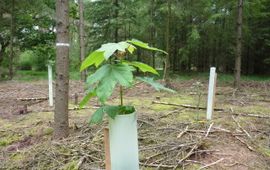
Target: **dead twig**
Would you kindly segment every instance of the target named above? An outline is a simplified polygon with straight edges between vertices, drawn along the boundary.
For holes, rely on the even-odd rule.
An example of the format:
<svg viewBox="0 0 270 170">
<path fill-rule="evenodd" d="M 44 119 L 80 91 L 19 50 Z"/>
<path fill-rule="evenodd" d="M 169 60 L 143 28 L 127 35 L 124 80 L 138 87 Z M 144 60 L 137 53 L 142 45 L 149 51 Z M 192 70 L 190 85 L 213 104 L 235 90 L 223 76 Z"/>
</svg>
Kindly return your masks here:
<svg viewBox="0 0 270 170">
<path fill-rule="evenodd" d="M 156 101 L 152 101 L 152 104 L 157 104 L 168 105 L 181 107 L 193 109 L 200 109 L 205 110 L 208 108 L 204 107 L 200 107 L 184 104 L 179 104 L 171 103 Z M 224 109 L 220 108 L 214 108 L 214 111 L 224 111 Z"/>
<path fill-rule="evenodd" d="M 251 135 L 243 128 L 233 115 L 232 114 L 232 118 L 237 125 L 241 130 L 242 131 L 251 139 L 252 139 Z"/>
<path fill-rule="evenodd" d="M 79 161 L 77 164 L 76 169 L 78 169 L 79 170 L 81 166 L 84 162 L 86 158 L 84 155 Z"/>
<path fill-rule="evenodd" d="M 195 153 L 193 151 L 198 148 L 199 148 L 200 144 L 201 146 L 202 141 L 208 137 L 209 133 L 210 132 L 212 127 L 214 123 L 211 123 L 204 137 L 201 137 L 199 140 L 192 148 L 187 154 L 187 155 L 182 158 L 182 159 L 178 161 L 176 167 L 175 165 L 174 169 L 178 169 L 177 168 L 182 162 L 188 158 L 193 154 Z"/>
<path fill-rule="evenodd" d="M 203 166 L 198 169 L 199 170 L 206 168 L 207 168 L 216 164 L 224 160 L 224 158 L 222 158 L 214 162 L 207 165 Z"/>
<path fill-rule="evenodd" d="M 256 150 L 243 140 L 237 136 L 234 137 L 241 142 L 243 144 L 251 151 L 256 152 Z"/>
<path fill-rule="evenodd" d="M 174 168 L 174 166 L 172 165 L 156 164 L 150 164 L 140 163 L 140 165 L 147 167 L 155 167 L 159 168 L 157 167 L 162 168 Z"/>
<path fill-rule="evenodd" d="M 251 117 L 264 118 L 270 119 L 270 116 L 265 115 L 261 115 L 248 113 L 234 113 L 232 114 L 238 116 Z"/>
<path fill-rule="evenodd" d="M 22 101 L 31 101 L 44 100 L 48 100 L 48 97 L 41 97 L 37 98 L 18 98 L 15 100 Z"/>
<path fill-rule="evenodd" d="M 206 138 L 208 136 L 211 129 L 214 123 L 211 123 L 204 138 Z"/>
<path fill-rule="evenodd" d="M 189 127 L 187 125 L 186 128 L 180 133 L 179 134 L 177 137 L 177 138 L 181 138 L 183 134 L 184 135 L 186 133 Z"/>
</svg>

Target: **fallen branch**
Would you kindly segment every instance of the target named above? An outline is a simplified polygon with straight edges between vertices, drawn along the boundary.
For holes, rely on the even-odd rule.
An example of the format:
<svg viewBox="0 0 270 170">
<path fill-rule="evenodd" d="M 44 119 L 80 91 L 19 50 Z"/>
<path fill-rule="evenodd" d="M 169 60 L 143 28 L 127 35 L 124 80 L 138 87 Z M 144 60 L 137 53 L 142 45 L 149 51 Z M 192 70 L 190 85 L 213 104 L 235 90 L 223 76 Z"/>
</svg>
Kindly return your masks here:
<svg viewBox="0 0 270 170">
<path fill-rule="evenodd" d="M 222 158 L 214 162 L 204 166 L 200 167 L 199 170 L 206 168 L 207 168 L 216 164 L 224 160 L 224 158 Z"/>
<path fill-rule="evenodd" d="M 177 137 L 177 138 L 181 138 L 182 137 L 184 133 L 186 133 L 189 127 L 187 125 L 186 127 Z"/>
<path fill-rule="evenodd" d="M 241 142 L 243 144 L 251 151 L 256 152 L 256 150 L 247 143 L 240 138 L 236 136 L 234 137 Z"/>
<path fill-rule="evenodd" d="M 206 107 L 202 107 L 198 106 L 200 107 L 190 105 L 182 104 L 169 103 L 165 102 L 156 101 L 152 101 L 152 104 L 157 104 L 168 105 L 181 107 L 195 109 L 200 109 L 204 110 L 208 109 Z M 220 108 L 214 108 L 214 111 L 224 111 L 224 109 Z"/>
<path fill-rule="evenodd" d="M 214 123 L 211 123 L 204 138 L 206 138 L 208 136 L 211 129 Z"/>
<path fill-rule="evenodd" d="M 157 164 L 150 164 L 140 163 L 140 165 L 147 167 L 154 167 L 167 168 L 174 168 L 174 166 L 173 165 L 169 165 Z"/>
<path fill-rule="evenodd" d="M 84 155 L 79 161 L 77 164 L 76 169 L 78 169 L 79 170 L 86 159 L 86 157 Z"/>
<path fill-rule="evenodd" d="M 199 148 L 200 144 L 201 146 L 202 141 L 208 137 L 209 133 L 210 132 L 212 127 L 214 123 L 211 123 L 204 137 L 201 137 L 199 140 L 192 148 L 187 154 L 187 155 L 182 158 L 182 159 L 178 161 L 176 167 L 175 165 L 174 169 L 178 169 L 177 168 L 179 165 L 193 154 L 195 153 L 193 151 L 198 148 Z"/>
<path fill-rule="evenodd" d="M 43 100 L 48 100 L 48 97 L 41 97 L 37 98 L 18 98 L 15 100 L 22 101 L 30 101 Z"/>
<path fill-rule="evenodd" d="M 251 135 L 243 128 L 235 118 L 232 114 L 232 117 L 234 121 L 241 130 L 242 131 L 251 139 L 252 139 Z"/>
<path fill-rule="evenodd" d="M 173 151 L 174 151 L 182 147 L 188 146 L 194 144 L 194 142 L 190 143 L 184 144 L 181 144 L 179 145 L 171 148 L 171 149 L 160 152 L 147 158 L 147 160 L 149 160 L 160 155 Z"/>
<path fill-rule="evenodd" d="M 238 116 L 251 117 L 264 118 L 266 118 L 270 119 L 270 116 L 264 115 L 253 114 L 247 113 L 234 113 L 232 114 Z"/>
</svg>

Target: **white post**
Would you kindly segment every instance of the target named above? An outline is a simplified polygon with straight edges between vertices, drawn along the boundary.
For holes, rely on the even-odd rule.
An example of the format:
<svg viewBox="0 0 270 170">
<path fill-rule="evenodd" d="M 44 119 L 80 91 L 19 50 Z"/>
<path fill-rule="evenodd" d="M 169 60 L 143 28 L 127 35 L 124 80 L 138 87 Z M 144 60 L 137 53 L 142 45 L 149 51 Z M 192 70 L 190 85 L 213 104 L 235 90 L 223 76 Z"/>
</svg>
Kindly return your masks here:
<svg viewBox="0 0 270 170">
<path fill-rule="evenodd" d="M 215 94 L 216 78 L 216 69 L 215 67 L 211 67 L 210 72 L 209 83 L 208 90 L 208 94 L 207 111 L 207 120 L 211 120 L 212 116 L 212 113 L 214 109 L 214 102 Z"/>
<path fill-rule="evenodd" d="M 53 91 L 52 76 L 52 68 L 51 64 L 48 64 L 48 79 L 49 93 L 49 106 L 53 106 Z"/>
</svg>

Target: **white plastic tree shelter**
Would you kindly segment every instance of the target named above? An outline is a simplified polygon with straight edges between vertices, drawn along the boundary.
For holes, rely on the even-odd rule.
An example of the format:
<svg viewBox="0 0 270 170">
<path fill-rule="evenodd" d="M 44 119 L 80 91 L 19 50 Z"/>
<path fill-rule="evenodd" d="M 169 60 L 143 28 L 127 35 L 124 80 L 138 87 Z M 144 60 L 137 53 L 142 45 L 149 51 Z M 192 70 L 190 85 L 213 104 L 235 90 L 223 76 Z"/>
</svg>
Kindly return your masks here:
<svg viewBox="0 0 270 170">
<path fill-rule="evenodd" d="M 212 115 L 214 108 L 215 93 L 216 85 L 216 79 L 217 75 L 216 73 L 216 69 L 215 67 L 211 67 L 210 70 L 210 74 L 208 90 L 208 94 L 207 111 L 207 120 L 211 120 L 212 119 Z"/>
<path fill-rule="evenodd" d="M 52 78 L 52 68 L 51 64 L 48 64 L 48 79 L 49 93 L 49 106 L 53 106 L 53 84 L 52 81 L 53 83 Z"/>
<path fill-rule="evenodd" d="M 110 150 L 111 170 L 139 170 L 139 163 L 138 146 L 137 125 L 137 118 L 136 113 L 132 113 L 132 114 L 123 115 L 119 115 L 115 117 L 115 120 L 110 118 L 109 123 L 109 134 Z"/>
</svg>

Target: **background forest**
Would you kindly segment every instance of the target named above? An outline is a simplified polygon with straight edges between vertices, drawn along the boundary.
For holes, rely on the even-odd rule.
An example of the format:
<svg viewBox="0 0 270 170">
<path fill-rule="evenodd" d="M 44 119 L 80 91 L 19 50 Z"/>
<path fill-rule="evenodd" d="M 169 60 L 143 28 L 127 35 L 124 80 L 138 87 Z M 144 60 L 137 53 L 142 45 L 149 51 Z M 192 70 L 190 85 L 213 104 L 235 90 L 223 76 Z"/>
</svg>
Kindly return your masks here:
<svg viewBox="0 0 270 170">
<path fill-rule="evenodd" d="M 234 62 L 236 45 L 238 0 L 136 0 L 84 0 L 84 19 L 86 55 L 92 50 L 98 48 L 101 44 L 109 42 L 117 42 L 123 40 L 134 38 L 141 40 L 159 48 L 168 51 L 170 63 L 170 73 L 188 72 L 193 71 L 204 72 L 209 70 L 209 66 L 216 66 L 220 73 L 234 73 Z M 55 0 L 0 0 L 0 73 L 2 79 L 12 78 L 17 70 L 22 70 L 45 71 L 48 60 L 54 60 L 55 56 Z M 242 74 L 270 74 L 270 0 L 245 0 L 243 8 L 243 15 L 242 60 Z M 70 40 L 71 44 L 70 53 L 70 64 L 71 70 L 78 72 L 80 63 L 79 8 L 78 1 L 70 1 Z M 149 64 L 155 68 L 163 68 L 164 58 L 158 54 L 150 52 L 138 50 L 137 54 L 130 57 L 137 57 L 138 61 L 143 61 Z"/>
</svg>

